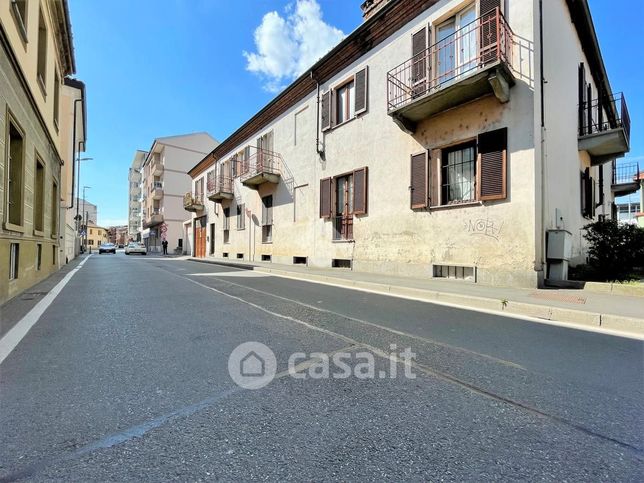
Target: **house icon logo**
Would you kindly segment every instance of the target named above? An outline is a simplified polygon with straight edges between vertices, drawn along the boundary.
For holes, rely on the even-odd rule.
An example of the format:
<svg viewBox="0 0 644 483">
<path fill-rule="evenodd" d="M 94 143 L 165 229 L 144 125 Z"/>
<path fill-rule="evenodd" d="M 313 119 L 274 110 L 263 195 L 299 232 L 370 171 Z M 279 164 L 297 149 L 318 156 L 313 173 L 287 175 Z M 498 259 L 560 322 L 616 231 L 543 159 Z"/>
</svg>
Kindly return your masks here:
<svg viewBox="0 0 644 483">
<path fill-rule="evenodd" d="M 258 342 L 246 342 L 238 346 L 231 352 L 228 362 L 228 369 L 232 380 L 241 387 L 248 389 L 258 389 L 264 387 L 271 382 L 275 375 L 277 366 L 275 355 L 270 348 L 263 344 Z"/>
<path fill-rule="evenodd" d="M 240 362 L 240 374 L 244 377 L 263 377 L 265 374 L 265 361 L 254 351 L 250 351 Z"/>
</svg>

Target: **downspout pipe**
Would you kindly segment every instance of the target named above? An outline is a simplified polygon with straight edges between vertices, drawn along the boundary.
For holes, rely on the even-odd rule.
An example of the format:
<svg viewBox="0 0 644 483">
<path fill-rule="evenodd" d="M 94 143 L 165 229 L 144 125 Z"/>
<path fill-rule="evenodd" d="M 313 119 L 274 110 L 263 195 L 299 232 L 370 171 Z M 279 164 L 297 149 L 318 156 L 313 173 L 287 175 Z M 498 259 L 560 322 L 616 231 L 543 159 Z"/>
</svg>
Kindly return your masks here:
<svg viewBox="0 0 644 483">
<path fill-rule="evenodd" d="M 323 160 L 325 153 L 323 144 L 321 148 L 320 137 L 320 101 L 321 103 L 320 94 L 320 85 L 318 80 L 314 74 L 313 69 L 310 72 L 310 78 L 316 82 L 316 93 L 317 97 L 316 102 L 316 151 Z"/>
<path fill-rule="evenodd" d="M 75 182 L 76 168 L 77 150 L 76 135 L 77 113 L 77 103 L 84 100 L 80 98 L 74 100 L 73 117 L 73 134 L 72 157 L 72 172 L 71 193 L 72 197 L 71 204 L 68 208 L 73 210 L 75 201 L 74 192 Z"/>
<path fill-rule="evenodd" d="M 545 149 L 546 145 L 545 136 L 546 131 L 545 118 L 545 86 L 546 82 L 544 72 L 544 39 L 543 16 L 543 0 L 539 0 L 539 47 L 540 57 L 539 61 L 540 67 L 540 180 L 541 184 L 540 195 L 540 228 L 539 243 L 540 253 L 538 257 L 541 274 L 542 278 L 541 282 L 545 281 L 547 275 L 546 258 L 546 236 L 545 193 L 546 187 L 545 164 L 546 160 Z"/>
</svg>

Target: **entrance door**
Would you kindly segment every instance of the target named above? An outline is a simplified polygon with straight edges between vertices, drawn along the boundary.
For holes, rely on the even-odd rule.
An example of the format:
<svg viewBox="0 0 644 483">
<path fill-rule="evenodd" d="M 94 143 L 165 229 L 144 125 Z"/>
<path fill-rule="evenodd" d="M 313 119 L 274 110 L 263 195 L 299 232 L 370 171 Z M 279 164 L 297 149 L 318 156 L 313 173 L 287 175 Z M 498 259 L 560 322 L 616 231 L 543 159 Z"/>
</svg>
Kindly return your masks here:
<svg viewBox="0 0 644 483">
<path fill-rule="evenodd" d="M 194 256 L 198 258 L 204 258 L 206 254 L 206 217 L 201 217 L 196 219 L 195 218 L 194 233 Z"/>
</svg>

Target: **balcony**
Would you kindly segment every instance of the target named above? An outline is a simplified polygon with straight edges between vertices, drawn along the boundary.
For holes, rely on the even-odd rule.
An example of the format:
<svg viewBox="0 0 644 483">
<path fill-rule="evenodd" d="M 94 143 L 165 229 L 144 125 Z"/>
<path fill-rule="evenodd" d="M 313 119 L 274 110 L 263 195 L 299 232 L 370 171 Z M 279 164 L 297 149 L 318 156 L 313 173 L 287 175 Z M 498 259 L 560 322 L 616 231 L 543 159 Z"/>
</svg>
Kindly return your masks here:
<svg viewBox="0 0 644 483">
<path fill-rule="evenodd" d="M 143 223 L 144 227 L 149 227 L 157 225 L 163 222 L 164 221 L 164 217 L 160 210 L 154 210 L 148 219 Z"/>
<path fill-rule="evenodd" d="M 240 166 L 240 180 L 245 186 L 252 187 L 256 187 L 264 183 L 269 183 L 278 184 L 281 176 L 281 156 L 277 153 L 265 149 L 257 148 L 252 148 L 252 153 L 248 159 L 241 161 Z"/>
<path fill-rule="evenodd" d="M 228 199 L 233 199 L 234 195 L 233 191 L 233 182 L 232 178 L 221 173 L 217 176 L 214 170 L 207 174 L 207 198 L 212 201 L 219 202 Z"/>
<path fill-rule="evenodd" d="M 417 122 L 491 93 L 503 104 L 510 100 L 510 87 L 516 83 L 512 72 L 513 32 L 498 8 L 487 13 L 391 70 L 387 75 L 387 105 L 388 113 L 400 128 L 409 133 L 415 132 Z"/>
<path fill-rule="evenodd" d="M 161 158 L 159 154 L 154 154 L 151 161 L 150 170 L 152 176 L 160 176 L 163 174 L 164 170 L 164 166 L 161 160 Z"/>
<path fill-rule="evenodd" d="M 637 191 L 640 186 L 640 175 L 638 163 L 631 163 L 619 165 L 613 163 L 611 190 L 615 197 L 628 195 Z"/>
<path fill-rule="evenodd" d="M 579 128 L 578 149 L 589 153 L 592 165 L 598 165 L 615 158 L 624 156 L 630 149 L 630 117 L 624 96 L 620 93 L 615 95 L 606 95 L 581 105 L 579 109 Z"/>
<path fill-rule="evenodd" d="M 197 192 L 194 196 L 191 192 L 187 192 L 184 196 L 183 204 L 186 211 L 194 212 L 198 212 L 203 210 L 205 206 L 204 205 L 203 194 Z"/>
<path fill-rule="evenodd" d="M 164 194 L 162 182 L 154 182 L 151 193 L 152 197 L 154 200 L 158 200 L 162 199 Z"/>
</svg>

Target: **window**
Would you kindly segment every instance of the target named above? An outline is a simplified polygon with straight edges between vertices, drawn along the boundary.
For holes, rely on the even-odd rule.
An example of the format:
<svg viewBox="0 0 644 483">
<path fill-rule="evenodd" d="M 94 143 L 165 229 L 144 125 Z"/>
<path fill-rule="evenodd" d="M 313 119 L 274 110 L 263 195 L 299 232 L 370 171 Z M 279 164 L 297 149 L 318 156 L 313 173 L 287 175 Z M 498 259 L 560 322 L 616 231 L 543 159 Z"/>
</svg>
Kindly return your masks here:
<svg viewBox="0 0 644 483">
<path fill-rule="evenodd" d="M 19 32 L 22 38 L 23 42 L 27 43 L 27 0 L 11 0 L 11 10 Z"/>
<path fill-rule="evenodd" d="M 262 198 L 262 243 L 268 243 L 272 242 L 273 209 L 273 195 L 269 195 Z"/>
<path fill-rule="evenodd" d="M 229 237 L 230 239 L 230 208 L 224 208 L 223 213 L 224 220 L 223 221 L 223 241 L 224 243 L 228 243 L 230 242 Z"/>
<path fill-rule="evenodd" d="M 355 86 L 353 81 L 351 81 L 336 90 L 335 95 L 336 103 L 335 107 L 336 111 L 336 125 L 344 122 L 353 118 L 355 114 Z"/>
<path fill-rule="evenodd" d="M 51 237 L 58 237 L 58 216 L 59 202 L 58 185 L 54 180 L 52 187 L 51 200 Z"/>
<path fill-rule="evenodd" d="M 93 229 L 90 229 L 90 235 L 94 234 L 93 233 Z"/>
<path fill-rule="evenodd" d="M 479 134 L 476 141 L 471 141 L 447 148 L 431 150 L 411 156 L 410 205 L 412 209 L 421 209 L 441 205 L 456 205 L 473 201 L 489 201 L 507 199 L 507 128 L 503 128 Z"/>
<path fill-rule="evenodd" d="M 442 204 L 447 204 L 471 201 L 475 200 L 476 154 L 476 146 L 474 142 L 467 144 L 443 150 L 441 172 L 441 196 Z"/>
<path fill-rule="evenodd" d="M 10 243 L 10 251 L 9 274 L 9 280 L 14 280 L 18 278 L 19 274 L 19 243 Z"/>
<path fill-rule="evenodd" d="M 321 99 L 321 125 L 322 131 L 324 131 L 348 121 L 360 114 L 367 111 L 368 87 L 368 69 L 366 66 L 349 79 L 346 80 L 341 84 L 322 94 Z"/>
<path fill-rule="evenodd" d="M 44 165 L 37 155 L 36 162 L 36 168 L 34 192 L 34 230 L 42 233 L 44 230 L 44 205 L 45 183 L 45 169 Z"/>
<path fill-rule="evenodd" d="M 57 247 L 56 245 L 52 245 L 52 263 L 54 266 L 57 262 Z"/>
<path fill-rule="evenodd" d="M 590 174 L 590 168 L 587 168 L 581 172 L 581 213 L 584 218 L 592 219 L 595 214 L 595 200 L 594 191 L 595 183 L 593 178 Z"/>
<path fill-rule="evenodd" d="M 333 178 L 325 178 L 320 181 L 320 217 L 332 219 L 333 223 L 333 240 L 353 240 L 353 216 L 367 214 L 368 168 L 364 167 Z"/>
<path fill-rule="evenodd" d="M 59 100 L 60 90 L 60 80 L 59 75 L 57 71 L 55 71 L 54 80 L 54 90 L 53 103 L 54 101 L 53 110 L 53 118 L 56 129 L 58 129 L 59 123 L 59 106 L 60 98 Z"/>
<path fill-rule="evenodd" d="M 88 239 L 87 241 L 88 245 L 94 245 L 94 240 L 92 239 Z"/>
<path fill-rule="evenodd" d="M 39 271 L 41 270 L 42 256 L 42 244 L 38 243 L 40 244 L 37 244 L 37 249 L 36 266 L 36 270 Z"/>
<path fill-rule="evenodd" d="M 37 66 L 37 77 L 41 88 L 44 94 L 46 91 L 46 79 L 47 57 L 47 31 L 42 9 L 39 13 L 38 43 Z"/>
<path fill-rule="evenodd" d="M 241 205 L 237 205 L 237 230 L 244 230 L 245 228 L 245 204 L 239 204 Z"/>
<path fill-rule="evenodd" d="M 477 38 L 477 28 L 474 22 L 476 18 L 476 10 L 474 6 L 470 6 L 437 27 L 436 63 L 438 72 L 437 81 L 439 85 L 460 75 L 464 74 L 478 66 L 476 60 L 478 55 Z"/>
<path fill-rule="evenodd" d="M 22 226 L 23 192 L 23 186 L 24 182 L 23 178 L 24 148 L 24 137 L 22 133 L 14 123 L 10 121 L 9 134 L 8 165 L 8 198 L 7 221 L 11 224 L 18 226 Z"/>
<path fill-rule="evenodd" d="M 215 224 L 211 222 L 210 227 L 210 242 L 209 253 L 210 255 L 214 255 L 215 249 Z M 181 243 L 180 246 L 181 248 Z"/>
</svg>

